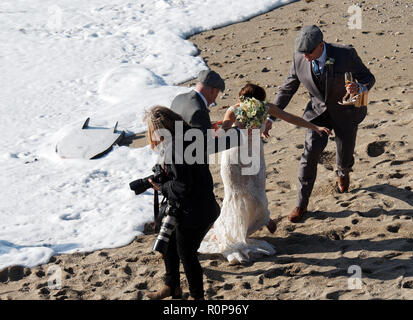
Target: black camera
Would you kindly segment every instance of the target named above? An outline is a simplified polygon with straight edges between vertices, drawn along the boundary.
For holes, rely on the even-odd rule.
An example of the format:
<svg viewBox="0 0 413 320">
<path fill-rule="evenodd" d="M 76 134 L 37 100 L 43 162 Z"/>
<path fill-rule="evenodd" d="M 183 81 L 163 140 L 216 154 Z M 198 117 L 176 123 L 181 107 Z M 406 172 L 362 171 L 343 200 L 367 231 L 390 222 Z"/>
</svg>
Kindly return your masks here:
<svg viewBox="0 0 413 320">
<path fill-rule="evenodd" d="M 175 228 L 176 224 L 176 219 L 180 211 L 180 204 L 175 205 L 169 201 L 167 201 L 161 206 L 159 214 L 160 214 L 159 219 L 162 217 L 159 230 L 159 233 L 154 243 L 152 250 L 165 254 L 168 246 L 171 235 Z M 148 189 L 152 187 L 152 185 L 149 181 L 151 178 L 153 182 L 163 184 L 169 180 L 165 171 L 160 164 L 156 164 L 152 169 L 154 174 L 146 178 L 135 180 L 130 183 L 130 189 L 134 191 L 136 195 L 138 195 L 144 192 Z M 154 207 L 159 208 L 157 191 L 155 191 L 155 202 Z M 155 226 L 158 219 L 158 210 L 155 209 Z M 157 231 L 157 226 L 154 230 Z"/>
<path fill-rule="evenodd" d="M 159 233 L 154 243 L 152 250 L 157 251 L 163 254 L 166 252 L 172 232 L 174 231 L 176 224 L 176 220 L 179 210 L 168 202 L 167 202 L 165 207 L 163 208 L 164 210 L 163 214 L 164 216 L 161 224 Z"/>
<path fill-rule="evenodd" d="M 134 191 L 136 195 L 138 195 L 144 192 L 148 189 L 152 187 L 152 185 L 149 181 L 151 178 L 153 182 L 162 184 L 166 182 L 167 180 L 167 175 L 161 165 L 157 164 L 151 169 L 154 173 L 154 174 L 145 178 L 133 181 L 129 184 L 130 188 L 130 189 Z"/>
</svg>

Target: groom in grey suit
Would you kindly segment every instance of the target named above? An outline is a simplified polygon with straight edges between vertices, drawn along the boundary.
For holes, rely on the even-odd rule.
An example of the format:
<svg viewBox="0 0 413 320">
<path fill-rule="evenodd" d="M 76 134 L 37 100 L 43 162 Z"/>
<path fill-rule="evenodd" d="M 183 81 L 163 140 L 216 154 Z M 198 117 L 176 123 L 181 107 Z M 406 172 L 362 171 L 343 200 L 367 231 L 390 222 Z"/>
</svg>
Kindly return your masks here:
<svg viewBox="0 0 413 320">
<path fill-rule="evenodd" d="M 340 192 L 347 192 L 350 184 L 349 174 L 354 164 L 354 159 L 353 155 L 355 146 L 358 125 L 365 117 L 367 113 L 367 105 L 357 108 L 353 106 L 345 106 L 338 104 L 346 93 L 357 94 L 364 87 L 370 90 L 375 82 L 375 78 L 366 66 L 362 62 L 355 49 L 349 46 L 341 46 L 324 42 L 322 32 L 316 25 L 304 27 L 296 38 L 294 56 L 289 74 L 275 98 L 274 104 L 283 110 L 289 103 L 301 83 L 307 88 L 311 99 L 308 103 L 304 112 L 303 118 L 319 126 L 323 126 L 334 130 L 336 146 L 336 159 L 338 170 L 338 188 Z M 305 148 L 300 161 L 298 177 L 298 195 L 297 206 L 288 217 L 291 222 L 299 222 L 307 210 L 309 200 L 316 178 L 318 160 L 328 141 L 328 137 L 325 133 L 322 137 L 313 130 L 307 130 L 305 144 Z M 345 84 L 344 72 L 351 72 L 357 81 L 349 84 Z"/>
</svg>

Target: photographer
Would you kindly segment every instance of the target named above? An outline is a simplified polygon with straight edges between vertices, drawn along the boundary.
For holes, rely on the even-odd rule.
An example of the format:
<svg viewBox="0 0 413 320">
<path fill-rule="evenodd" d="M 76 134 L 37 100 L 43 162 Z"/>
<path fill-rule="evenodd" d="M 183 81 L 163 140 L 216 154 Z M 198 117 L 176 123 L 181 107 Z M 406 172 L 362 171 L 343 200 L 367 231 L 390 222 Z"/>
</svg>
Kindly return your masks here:
<svg viewBox="0 0 413 320">
<path fill-rule="evenodd" d="M 188 164 L 182 159 L 176 161 L 175 148 L 178 138 L 185 148 L 192 141 L 184 142 L 183 136 L 178 136 L 175 132 L 175 122 L 182 121 L 184 129 L 183 134 L 191 127 L 183 121 L 182 117 L 166 107 L 155 106 L 147 114 L 145 118 L 148 124 L 148 138 L 151 148 L 165 155 L 167 149 L 172 150 L 171 159 L 162 165 L 167 177 L 166 181 L 158 182 L 148 179 L 154 189 L 160 191 L 167 201 L 176 218 L 176 226 L 169 239 L 169 243 L 163 256 L 166 272 L 165 285 L 160 291 L 148 294 L 149 299 L 163 299 L 170 296 L 174 298 L 182 298 L 182 291 L 180 284 L 180 261 L 182 262 L 189 286 L 190 295 L 192 299 L 203 299 L 204 297 L 202 269 L 197 256 L 197 251 L 204 237 L 219 215 L 220 209 L 213 192 L 213 180 L 207 164 Z M 164 138 L 158 133 L 166 130 L 170 131 L 169 139 Z"/>
</svg>

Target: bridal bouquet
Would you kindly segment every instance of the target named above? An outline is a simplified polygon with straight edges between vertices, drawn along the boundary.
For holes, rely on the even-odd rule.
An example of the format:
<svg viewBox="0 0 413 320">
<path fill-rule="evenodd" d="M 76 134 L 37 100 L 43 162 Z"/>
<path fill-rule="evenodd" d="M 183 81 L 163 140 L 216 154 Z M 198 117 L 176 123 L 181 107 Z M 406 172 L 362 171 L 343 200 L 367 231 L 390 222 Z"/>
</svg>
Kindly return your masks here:
<svg viewBox="0 0 413 320">
<path fill-rule="evenodd" d="M 237 121 L 246 125 L 246 127 L 252 129 L 257 128 L 261 128 L 262 123 L 264 123 L 267 117 L 268 111 L 267 103 L 253 98 L 248 98 L 240 97 L 241 102 L 239 107 L 235 109 L 234 113 L 235 113 Z"/>
</svg>

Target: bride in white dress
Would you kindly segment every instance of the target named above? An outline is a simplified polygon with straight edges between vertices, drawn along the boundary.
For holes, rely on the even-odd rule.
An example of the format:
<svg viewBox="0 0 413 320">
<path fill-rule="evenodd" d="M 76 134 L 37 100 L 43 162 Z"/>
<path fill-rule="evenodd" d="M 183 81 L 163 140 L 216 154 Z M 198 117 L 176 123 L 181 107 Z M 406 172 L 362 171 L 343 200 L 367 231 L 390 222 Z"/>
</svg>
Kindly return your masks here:
<svg viewBox="0 0 413 320">
<path fill-rule="evenodd" d="M 224 186 L 224 198 L 220 216 L 205 237 L 198 251 L 202 253 L 221 253 L 232 264 L 247 262 L 258 256 L 275 254 L 275 248 L 267 241 L 248 238 L 249 236 L 265 225 L 272 234 L 276 229 L 275 221 L 270 218 L 270 212 L 268 208 L 268 202 L 265 190 L 266 180 L 266 170 L 263 146 L 261 139 L 259 148 L 260 166 L 258 174 L 254 175 L 243 175 L 243 169 L 251 165 L 240 162 L 239 154 L 247 149 L 250 155 L 252 151 L 252 135 L 248 134 L 248 142 L 237 148 L 233 148 L 222 152 L 221 167 L 221 175 Z M 277 117 L 294 124 L 315 130 L 321 135 L 323 131 L 329 134 L 328 129 L 316 126 L 300 118 L 281 110 L 274 105 L 267 103 L 271 108 L 276 111 Z M 255 98 L 261 101 L 265 101 L 266 94 L 264 89 L 254 84 L 247 84 L 239 93 L 240 97 L 249 98 Z M 244 129 L 246 124 L 238 122 L 235 110 L 240 104 L 228 108 L 222 126 L 224 130 L 234 125 Z M 266 125 L 265 120 L 261 125 L 261 132 L 268 136 L 268 132 L 264 133 Z"/>
</svg>

